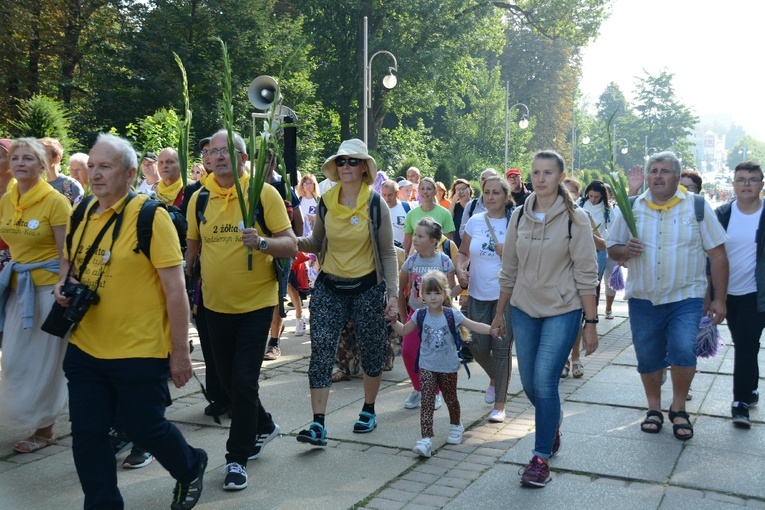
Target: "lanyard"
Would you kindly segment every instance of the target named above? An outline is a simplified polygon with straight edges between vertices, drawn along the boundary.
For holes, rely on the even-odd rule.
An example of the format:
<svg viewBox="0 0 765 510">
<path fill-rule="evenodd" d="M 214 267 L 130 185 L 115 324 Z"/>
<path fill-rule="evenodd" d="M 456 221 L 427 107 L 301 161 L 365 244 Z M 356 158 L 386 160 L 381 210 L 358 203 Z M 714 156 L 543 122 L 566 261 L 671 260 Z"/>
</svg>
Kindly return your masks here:
<svg viewBox="0 0 765 510">
<path fill-rule="evenodd" d="M 109 250 L 105 253 L 110 254 L 120 230 L 124 211 L 131 199 L 136 196 L 134 192 L 130 191 L 124 205 L 120 212 L 112 215 L 98 234 L 85 255 L 79 271 L 77 280 L 81 282 L 84 272 L 92 257 L 95 253 L 107 230 L 113 225 L 112 238 Z M 75 252 L 75 259 L 80 250 L 81 246 L 91 215 L 98 205 L 97 200 L 88 211 L 85 224 Z M 95 289 L 97 291 L 106 266 L 109 264 L 109 256 L 101 266 Z M 70 263 L 69 274 L 70 277 L 72 265 Z"/>
</svg>

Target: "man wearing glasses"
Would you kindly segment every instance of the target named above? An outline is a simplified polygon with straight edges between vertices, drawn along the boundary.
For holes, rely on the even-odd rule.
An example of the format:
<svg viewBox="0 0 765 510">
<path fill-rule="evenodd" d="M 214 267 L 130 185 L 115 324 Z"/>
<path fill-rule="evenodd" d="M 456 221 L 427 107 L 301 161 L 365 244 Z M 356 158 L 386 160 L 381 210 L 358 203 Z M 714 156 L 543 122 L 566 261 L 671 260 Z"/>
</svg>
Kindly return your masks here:
<svg viewBox="0 0 765 510">
<path fill-rule="evenodd" d="M 259 377 L 274 308 L 278 303 L 278 282 L 272 258 L 293 258 L 297 251 L 297 242 L 282 198 L 274 187 L 264 183 L 260 198 L 263 214 L 252 228 L 242 228 L 242 214 L 237 196 L 234 172 L 238 173 L 243 190 L 249 189 L 249 175 L 244 172 L 248 157 L 244 140 L 238 134 L 234 134 L 235 153 L 229 153 L 227 132 L 223 129 L 211 137 L 207 153 L 213 167 L 213 175 L 206 179 L 205 187 L 209 194 L 202 221 L 198 221 L 196 204 L 202 190 L 192 196 L 187 213 L 188 229 L 186 268 L 189 275 L 199 253 L 201 264 L 202 289 L 210 339 L 221 382 L 231 402 L 232 420 L 227 444 L 224 490 L 241 490 L 248 486 L 247 461 L 261 457 L 266 444 L 278 435 L 279 428 L 264 408 L 259 397 Z M 267 230 L 272 233 L 267 236 L 261 235 Z"/>
<path fill-rule="evenodd" d="M 160 179 L 158 167 L 158 158 L 156 154 L 152 152 L 146 152 L 141 163 L 141 171 L 145 178 L 141 182 L 137 188 L 138 192 L 148 193 L 149 192 L 154 191 Z"/>
<path fill-rule="evenodd" d="M 763 189 L 763 173 L 760 165 L 753 162 L 743 162 L 735 167 L 733 185 L 736 199 L 719 207 L 714 213 L 729 235 L 725 245 L 729 261 L 730 271 L 726 304 L 728 312 L 727 321 L 734 344 L 733 399 L 731 414 L 734 426 L 746 429 L 752 427 L 748 410 L 758 404 L 758 381 L 759 377 L 758 356 L 760 345 L 760 338 L 765 327 L 765 214 L 760 194 Z"/>
<path fill-rule="evenodd" d="M 506 171 L 505 176 L 510 186 L 513 199 L 517 207 L 518 206 L 523 205 L 526 199 L 532 193 L 524 185 L 522 181 L 522 176 L 520 170 L 517 168 L 511 168 Z"/>
</svg>

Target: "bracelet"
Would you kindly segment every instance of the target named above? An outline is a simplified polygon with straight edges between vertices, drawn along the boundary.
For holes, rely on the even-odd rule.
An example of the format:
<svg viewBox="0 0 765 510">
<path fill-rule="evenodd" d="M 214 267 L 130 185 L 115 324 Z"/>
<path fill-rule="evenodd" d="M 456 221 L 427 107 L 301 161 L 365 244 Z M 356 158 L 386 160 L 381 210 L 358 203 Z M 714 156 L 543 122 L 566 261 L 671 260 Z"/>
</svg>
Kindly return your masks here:
<svg viewBox="0 0 765 510">
<path fill-rule="evenodd" d="M 586 324 L 597 324 L 599 323 L 599 319 L 597 318 L 593 319 L 585 319 L 584 322 Z"/>
<path fill-rule="evenodd" d="M 469 287 L 468 286 L 464 286 L 460 284 L 460 287 L 464 290 L 465 290 Z"/>
</svg>

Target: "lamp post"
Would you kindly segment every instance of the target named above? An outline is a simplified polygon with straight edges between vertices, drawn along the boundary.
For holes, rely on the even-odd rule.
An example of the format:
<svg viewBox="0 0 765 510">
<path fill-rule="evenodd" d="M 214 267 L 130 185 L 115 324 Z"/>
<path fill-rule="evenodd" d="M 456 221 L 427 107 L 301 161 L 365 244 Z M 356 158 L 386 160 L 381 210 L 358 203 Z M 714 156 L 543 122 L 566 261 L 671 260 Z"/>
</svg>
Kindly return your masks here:
<svg viewBox="0 0 765 510">
<path fill-rule="evenodd" d="M 657 152 L 658 152 L 658 149 L 655 147 L 650 147 L 646 148 L 645 158 L 646 162 L 650 157 L 651 156 Z"/>
<path fill-rule="evenodd" d="M 389 55 L 393 61 L 393 67 L 389 67 L 389 74 L 383 78 L 383 86 L 388 89 L 394 88 L 397 83 L 397 79 L 393 72 L 398 70 L 397 61 L 395 55 L 390 52 L 385 50 L 381 50 L 375 53 L 368 59 L 368 17 L 364 16 L 364 21 L 364 85 L 364 107 L 363 140 L 366 146 L 368 144 L 368 113 L 372 106 L 371 81 L 371 68 L 373 59 L 378 55 L 382 53 Z"/>
<path fill-rule="evenodd" d="M 738 151 L 738 153 L 742 155 L 742 159 L 741 161 L 742 163 L 746 161 L 747 159 L 747 155 L 748 149 L 746 145 L 744 144 Z"/>
<path fill-rule="evenodd" d="M 510 82 L 506 81 L 506 100 L 505 123 L 505 140 L 504 163 L 504 171 L 507 171 L 508 167 L 508 155 L 509 133 L 509 113 L 511 109 L 520 106 L 524 107 L 526 112 L 522 117 L 518 124 L 521 129 L 525 129 L 528 127 L 530 114 L 528 106 L 522 103 L 517 103 L 511 106 L 509 104 L 509 92 Z"/>
</svg>

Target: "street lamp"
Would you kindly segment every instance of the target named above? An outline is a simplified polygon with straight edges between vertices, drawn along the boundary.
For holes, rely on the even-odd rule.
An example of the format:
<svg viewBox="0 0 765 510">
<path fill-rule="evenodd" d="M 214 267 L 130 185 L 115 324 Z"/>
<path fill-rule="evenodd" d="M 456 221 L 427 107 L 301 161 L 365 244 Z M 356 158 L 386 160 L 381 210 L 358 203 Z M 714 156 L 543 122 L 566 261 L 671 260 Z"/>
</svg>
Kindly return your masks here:
<svg viewBox="0 0 765 510">
<path fill-rule="evenodd" d="M 622 146 L 620 150 L 620 154 L 624 155 L 628 154 L 629 150 L 628 143 L 627 139 L 621 138 L 617 140 L 617 144 L 622 141 Z"/>
<path fill-rule="evenodd" d="M 738 154 L 740 154 L 742 155 L 742 159 L 741 161 L 742 163 L 746 161 L 748 149 L 746 145 L 742 145 L 742 147 L 738 150 Z"/>
<path fill-rule="evenodd" d="M 517 106 L 521 106 L 525 108 L 526 113 L 522 117 L 518 124 L 521 129 L 525 129 L 528 127 L 530 114 L 528 106 L 522 103 L 517 103 L 511 106 L 509 104 L 509 92 L 510 82 L 506 81 L 506 100 L 505 123 L 505 141 L 504 164 L 504 171 L 507 171 L 508 165 L 508 154 L 509 132 L 509 111 Z"/>
<path fill-rule="evenodd" d="M 645 160 L 647 161 L 650 157 L 651 156 L 657 152 L 658 152 L 658 149 L 655 147 L 650 147 L 646 149 Z"/>
<path fill-rule="evenodd" d="M 393 61 L 394 66 L 388 68 L 389 74 L 384 77 L 382 82 L 384 87 L 388 89 L 394 88 L 397 83 L 397 77 L 392 73 L 398 71 L 397 61 L 395 55 L 390 52 L 385 50 L 381 50 L 375 53 L 368 59 L 368 17 L 364 16 L 364 60 L 365 64 L 364 73 L 364 112 L 363 135 L 363 140 L 366 146 L 368 142 L 368 112 L 372 105 L 372 95 L 371 90 L 372 86 L 371 79 L 371 68 L 373 59 L 378 55 L 383 53 L 389 55 Z"/>
</svg>

